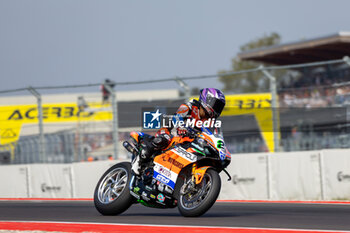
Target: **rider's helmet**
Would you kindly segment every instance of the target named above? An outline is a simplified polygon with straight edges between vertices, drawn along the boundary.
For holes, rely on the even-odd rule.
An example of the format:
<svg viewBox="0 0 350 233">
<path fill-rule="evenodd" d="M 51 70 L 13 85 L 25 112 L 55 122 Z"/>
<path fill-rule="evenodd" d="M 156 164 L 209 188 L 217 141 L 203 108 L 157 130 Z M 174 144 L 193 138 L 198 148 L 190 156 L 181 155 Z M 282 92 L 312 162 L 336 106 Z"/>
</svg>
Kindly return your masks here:
<svg viewBox="0 0 350 233">
<path fill-rule="evenodd" d="M 215 118 L 219 117 L 224 107 L 226 102 L 225 100 L 225 96 L 220 90 L 213 88 L 205 88 L 200 90 L 200 93 L 199 100 L 202 106 L 207 114 L 210 118 Z"/>
</svg>

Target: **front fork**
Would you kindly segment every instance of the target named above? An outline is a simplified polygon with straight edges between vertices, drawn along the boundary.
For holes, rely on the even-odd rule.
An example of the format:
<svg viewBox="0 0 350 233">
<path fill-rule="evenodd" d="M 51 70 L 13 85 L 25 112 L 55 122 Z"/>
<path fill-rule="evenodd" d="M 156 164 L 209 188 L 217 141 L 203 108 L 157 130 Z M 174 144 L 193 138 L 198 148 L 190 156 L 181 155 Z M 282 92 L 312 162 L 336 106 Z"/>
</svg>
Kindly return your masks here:
<svg viewBox="0 0 350 233">
<path fill-rule="evenodd" d="M 208 168 L 210 168 L 210 166 L 205 166 L 198 168 L 197 169 L 197 164 L 195 164 L 197 163 L 193 164 L 192 169 L 192 182 L 196 184 L 197 184 L 201 183 Z"/>
<path fill-rule="evenodd" d="M 195 162 L 192 166 L 191 179 L 186 182 L 181 191 L 182 195 L 183 194 L 189 193 L 193 191 L 195 192 L 198 191 L 195 186 L 201 183 L 208 168 L 210 168 L 210 166 L 206 166 L 198 168 L 196 163 Z"/>
</svg>

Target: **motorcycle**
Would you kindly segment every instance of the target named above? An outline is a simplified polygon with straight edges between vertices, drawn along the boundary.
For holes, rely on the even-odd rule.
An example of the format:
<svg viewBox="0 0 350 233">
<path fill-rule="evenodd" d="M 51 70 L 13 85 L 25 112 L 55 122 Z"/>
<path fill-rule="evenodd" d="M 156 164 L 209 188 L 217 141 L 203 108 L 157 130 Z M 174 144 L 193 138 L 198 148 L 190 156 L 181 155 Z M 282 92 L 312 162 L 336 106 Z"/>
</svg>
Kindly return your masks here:
<svg viewBox="0 0 350 233">
<path fill-rule="evenodd" d="M 219 174 L 222 170 L 231 178 L 225 169 L 229 164 L 231 160 L 231 156 L 226 147 L 222 136 L 215 129 L 214 133 L 207 128 L 202 128 L 202 130 L 186 137 L 173 137 L 171 142 L 167 148 L 156 154 L 148 161 L 142 164 L 140 175 L 136 176 L 131 172 L 131 162 L 123 162 L 116 164 L 107 170 L 102 176 L 98 182 L 94 194 L 94 203 L 97 210 L 103 215 L 117 215 L 122 213 L 128 209 L 132 204 L 139 203 L 147 207 L 160 208 L 173 208 L 177 206 L 181 214 L 186 217 L 192 217 L 201 216 L 210 209 L 215 202 L 219 194 L 221 187 L 221 180 Z M 132 162 L 140 151 L 140 145 L 143 140 L 150 140 L 153 136 L 140 132 L 130 132 L 132 142 L 125 141 L 123 145 L 132 155 Z"/>
</svg>

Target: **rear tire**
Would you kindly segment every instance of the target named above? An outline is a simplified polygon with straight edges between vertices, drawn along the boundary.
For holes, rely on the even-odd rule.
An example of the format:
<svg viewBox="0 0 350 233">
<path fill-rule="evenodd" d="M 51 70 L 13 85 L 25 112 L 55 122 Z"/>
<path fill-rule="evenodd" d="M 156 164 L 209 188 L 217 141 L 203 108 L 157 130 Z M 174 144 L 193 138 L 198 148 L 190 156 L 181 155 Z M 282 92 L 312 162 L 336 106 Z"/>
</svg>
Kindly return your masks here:
<svg viewBox="0 0 350 233">
<path fill-rule="evenodd" d="M 178 201 L 178 208 L 181 214 L 186 217 L 197 217 L 202 215 L 206 212 L 212 207 L 216 200 L 220 192 L 221 186 L 221 181 L 220 177 L 216 171 L 212 169 L 208 169 L 205 174 L 203 179 L 201 183 L 195 186 L 199 186 L 197 192 L 192 192 L 184 194 L 180 193 Z M 186 180 L 185 182 L 182 186 L 186 185 Z"/>
<path fill-rule="evenodd" d="M 103 215 L 116 215 L 120 214 L 128 209 L 134 202 L 134 197 L 130 194 L 129 185 L 131 177 L 131 164 L 128 162 L 123 162 L 115 165 L 108 169 L 102 176 L 97 184 L 94 193 L 94 203 L 97 210 Z"/>
</svg>

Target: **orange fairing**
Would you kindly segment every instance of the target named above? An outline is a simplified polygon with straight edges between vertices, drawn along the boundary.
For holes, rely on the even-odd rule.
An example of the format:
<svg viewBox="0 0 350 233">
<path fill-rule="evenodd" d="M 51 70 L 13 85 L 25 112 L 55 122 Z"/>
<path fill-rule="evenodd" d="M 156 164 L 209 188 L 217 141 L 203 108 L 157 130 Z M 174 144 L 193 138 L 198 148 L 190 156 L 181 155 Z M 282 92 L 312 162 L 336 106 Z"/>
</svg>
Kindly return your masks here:
<svg viewBox="0 0 350 233">
<path fill-rule="evenodd" d="M 182 157 L 175 153 L 171 150 L 169 150 L 162 154 L 155 157 L 154 162 L 159 164 L 167 168 L 177 174 L 179 174 L 182 168 L 186 166 L 192 162 Z"/>
<path fill-rule="evenodd" d="M 133 131 L 130 133 L 130 135 L 137 143 L 139 140 L 139 134 L 137 132 Z"/>
<path fill-rule="evenodd" d="M 205 134 L 200 134 L 197 136 L 205 140 L 209 143 L 215 148 L 216 148 L 216 147 L 213 141 L 210 137 Z"/>
<path fill-rule="evenodd" d="M 203 167 L 194 169 L 193 174 L 194 175 L 196 184 L 197 184 L 201 183 L 202 179 L 203 179 L 204 175 L 206 172 L 208 168 L 210 168 L 209 166 L 205 166 Z"/>
<path fill-rule="evenodd" d="M 195 139 L 188 137 L 184 137 L 176 136 L 172 138 L 170 143 L 169 143 L 168 147 L 163 150 L 166 150 L 170 148 L 175 145 L 188 141 L 189 142 L 191 142 Z"/>
<path fill-rule="evenodd" d="M 162 154 L 157 156 L 154 158 L 154 162 L 159 164 L 167 168 L 177 174 L 179 174 L 182 168 L 186 166 L 192 162 L 180 156 L 172 150 L 168 150 Z M 168 147 L 163 150 L 166 150 L 177 144 L 182 143 L 186 141 L 190 141 L 191 143 L 194 139 L 193 138 L 185 137 L 181 137 L 175 136 L 177 137 L 173 137 Z"/>
</svg>

